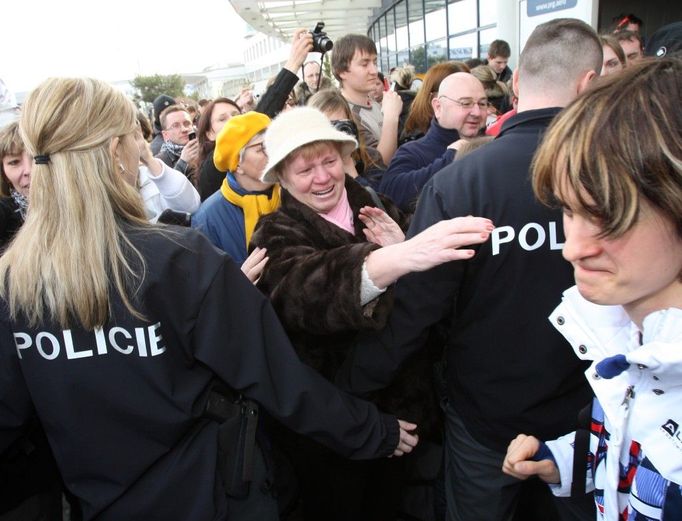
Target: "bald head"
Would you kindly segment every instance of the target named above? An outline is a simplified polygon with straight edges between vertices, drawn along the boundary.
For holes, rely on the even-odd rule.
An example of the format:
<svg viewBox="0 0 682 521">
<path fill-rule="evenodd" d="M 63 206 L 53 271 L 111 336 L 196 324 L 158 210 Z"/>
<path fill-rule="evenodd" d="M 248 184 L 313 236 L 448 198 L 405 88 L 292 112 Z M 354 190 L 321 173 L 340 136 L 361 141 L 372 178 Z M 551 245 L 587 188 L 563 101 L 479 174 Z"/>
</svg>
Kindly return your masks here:
<svg viewBox="0 0 682 521">
<path fill-rule="evenodd" d="M 316 92 L 318 84 L 320 73 L 320 65 L 316 62 L 312 61 L 304 64 L 303 71 L 304 69 L 304 80 L 311 92 Z"/>
<path fill-rule="evenodd" d="M 486 119 L 487 113 L 487 100 L 484 88 L 481 82 L 470 73 L 457 72 L 446 77 L 440 84 L 437 97 L 432 100 L 434 115 L 440 126 L 444 128 L 457 130 L 461 137 L 472 137 L 478 134 Z"/>
</svg>

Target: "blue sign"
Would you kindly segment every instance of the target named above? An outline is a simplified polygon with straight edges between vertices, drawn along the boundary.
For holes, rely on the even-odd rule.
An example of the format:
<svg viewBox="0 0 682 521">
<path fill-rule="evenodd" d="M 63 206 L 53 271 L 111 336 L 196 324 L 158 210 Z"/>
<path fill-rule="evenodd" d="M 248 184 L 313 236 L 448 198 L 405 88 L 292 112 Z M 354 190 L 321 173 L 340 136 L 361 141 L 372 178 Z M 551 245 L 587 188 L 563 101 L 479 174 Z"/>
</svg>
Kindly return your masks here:
<svg viewBox="0 0 682 521">
<path fill-rule="evenodd" d="M 527 0 L 527 15 L 530 17 L 576 7 L 578 0 Z"/>
</svg>

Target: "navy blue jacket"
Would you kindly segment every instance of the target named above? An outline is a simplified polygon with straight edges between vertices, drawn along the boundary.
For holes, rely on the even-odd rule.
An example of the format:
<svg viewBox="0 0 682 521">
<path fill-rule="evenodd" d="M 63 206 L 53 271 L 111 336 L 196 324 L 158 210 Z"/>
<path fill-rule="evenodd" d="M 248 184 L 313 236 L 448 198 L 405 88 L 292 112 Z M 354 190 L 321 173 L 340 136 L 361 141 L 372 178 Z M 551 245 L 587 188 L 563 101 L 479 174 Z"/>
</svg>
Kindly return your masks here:
<svg viewBox="0 0 682 521">
<path fill-rule="evenodd" d="M 270 303 L 225 255 L 218 252 L 201 234 L 191 229 L 177 228 L 167 232 L 130 229 L 126 237 L 142 253 L 146 266 L 144 279 L 136 290 L 133 301 L 144 318 L 132 316 L 116 292 L 111 294 L 112 316 L 102 328 L 90 332 L 75 324 L 67 331 L 50 321 L 33 328 L 21 317 L 11 321 L 4 301 L 0 301 L 0 453 L 16 438 L 35 410 L 42 422 L 68 489 L 80 500 L 85 520 L 112 521 L 124 520 L 215 521 L 229 519 L 227 499 L 218 470 L 218 423 L 202 417 L 206 388 L 217 378 L 260 404 L 280 423 L 349 457 L 358 459 L 386 456 L 398 445 L 399 429 L 395 417 L 379 413 L 374 405 L 347 396 L 298 359 Z"/>
<path fill-rule="evenodd" d="M 422 191 L 408 234 L 413 236 L 438 221 L 459 216 L 473 215 L 491 218 L 496 227 L 489 240 L 478 247 L 474 259 L 449 263 L 425 272 L 413 273 L 401 278 L 394 287 L 394 307 L 385 331 L 368 336 L 358 347 L 353 357 L 353 366 L 337 379 L 342 386 L 361 393 L 386 383 L 408 354 L 423 345 L 428 328 L 444 319 L 449 330 L 446 348 L 448 399 L 473 437 L 494 450 L 505 451 L 509 441 L 522 431 L 547 440 L 574 430 L 577 412 L 589 402 L 591 394 L 583 373 L 586 366 L 574 356 L 571 348 L 546 319 L 559 302 L 563 291 L 574 284 L 572 266 L 562 258 L 563 234 L 561 210 L 544 207 L 534 198 L 529 175 L 532 158 L 543 133 L 559 108 L 523 111 L 505 122 L 497 139 L 450 165 L 434 176 Z"/>
<path fill-rule="evenodd" d="M 429 130 L 422 138 L 403 144 L 396 152 L 383 176 L 379 187 L 379 191 L 390 197 L 402 211 L 411 211 L 410 205 L 418 197 L 421 190 L 428 180 L 436 173 L 452 162 L 456 151 L 446 148 L 460 137 L 455 129 L 446 129 L 440 126 L 434 117 L 432 119 Z"/>
</svg>

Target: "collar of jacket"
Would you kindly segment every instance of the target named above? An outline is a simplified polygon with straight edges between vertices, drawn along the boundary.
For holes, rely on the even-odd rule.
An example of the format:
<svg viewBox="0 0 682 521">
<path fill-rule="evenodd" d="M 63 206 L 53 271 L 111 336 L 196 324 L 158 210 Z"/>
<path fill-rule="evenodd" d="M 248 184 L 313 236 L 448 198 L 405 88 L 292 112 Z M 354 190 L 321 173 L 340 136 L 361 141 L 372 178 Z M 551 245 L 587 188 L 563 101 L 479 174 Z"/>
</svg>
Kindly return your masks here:
<svg viewBox="0 0 682 521">
<path fill-rule="evenodd" d="M 542 128 L 547 127 L 551 121 L 562 109 L 562 107 L 552 107 L 540 109 L 529 110 L 518 113 L 504 122 L 500 131 L 497 137 L 501 137 L 506 132 L 516 127 L 521 126 L 537 125 Z"/>
<path fill-rule="evenodd" d="M 445 148 L 460 138 L 457 129 L 447 129 L 441 126 L 437 121 L 435 117 L 432 117 L 430 127 L 425 135 L 422 139 L 430 140 L 432 139 L 436 141 Z"/>
<path fill-rule="evenodd" d="M 629 318 L 622 306 L 597 305 L 588 301 L 582 297 L 575 286 L 564 292 L 562 302 L 550 316 L 550 321 L 569 342 L 579 358 L 598 362 L 605 358 L 623 353 L 632 370 L 644 370 L 658 376 L 673 376 L 682 382 L 682 309 L 670 308 L 653 312 L 644 318 L 640 344 L 638 328 Z"/>
<path fill-rule="evenodd" d="M 265 195 L 270 196 L 272 192 L 274 185 L 265 190 L 261 191 L 249 191 L 244 189 L 238 182 L 236 178 L 232 172 L 226 172 L 226 178 L 228 183 L 231 189 L 236 193 L 240 195 Z"/>
</svg>

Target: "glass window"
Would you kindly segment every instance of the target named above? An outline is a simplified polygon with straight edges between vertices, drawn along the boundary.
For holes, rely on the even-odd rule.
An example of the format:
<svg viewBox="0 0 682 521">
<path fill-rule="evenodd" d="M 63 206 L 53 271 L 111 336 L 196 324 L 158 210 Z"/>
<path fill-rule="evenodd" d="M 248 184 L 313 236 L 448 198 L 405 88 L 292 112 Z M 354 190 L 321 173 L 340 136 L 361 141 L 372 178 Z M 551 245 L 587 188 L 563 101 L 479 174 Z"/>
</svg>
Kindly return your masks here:
<svg viewBox="0 0 682 521">
<path fill-rule="evenodd" d="M 490 43 L 497 38 L 497 28 L 493 28 L 480 31 L 480 51 L 479 58 L 487 58 L 487 53 Z"/>
<path fill-rule="evenodd" d="M 393 52 L 397 51 L 396 45 L 395 34 L 395 27 L 394 10 L 392 9 L 385 14 L 387 29 L 387 42 L 389 51 Z"/>
<path fill-rule="evenodd" d="M 426 0 L 425 3 L 426 13 L 425 17 L 426 29 L 426 37 L 427 41 L 438 40 L 447 36 L 447 22 L 445 8 L 445 0 Z"/>
<path fill-rule="evenodd" d="M 435 64 L 448 60 L 447 40 L 444 38 L 433 42 L 429 42 L 427 48 L 428 49 L 427 54 L 428 62 L 427 66 L 430 67 Z"/>
<path fill-rule="evenodd" d="M 403 1 L 397 4 L 394 9 L 395 13 L 396 38 L 397 42 L 397 49 L 400 51 L 409 49 L 409 44 L 407 20 L 407 3 Z"/>
<path fill-rule="evenodd" d="M 476 0 L 458 0 L 448 5 L 448 16 L 449 34 L 456 34 L 477 28 Z"/>
<path fill-rule="evenodd" d="M 479 0 L 479 11 L 480 25 L 481 27 L 492 24 L 496 24 L 498 20 L 497 11 L 497 0 Z"/>
<path fill-rule="evenodd" d="M 425 73 L 427 69 L 426 50 L 425 44 L 415 48 L 410 51 L 410 63 L 415 66 L 415 71 L 419 73 Z"/>
<path fill-rule="evenodd" d="M 390 69 L 389 63 L 388 56 L 384 54 L 382 57 L 380 62 L 378 62 L 380 66 L 380 70 L 386 74 L 387 74 Z"/>
<path fill-rule="evenodd" d="M 413 48 L 421 46 L 425 43 L 424 24 L 424 19 L 422 7 L 422 2 L 419 0 L 409 0 L 408 4 L 409 8 L 409 30 L 410 46 Z"/>
<path fill-rule="evenodd" d="M 397 66 L 402 66 L 406 65 L 410 63 L 409 55 L 409 51 L 407 50 L 403 50 L 398 52 L 397 59 L 398 63 Z"/>
<path fill-rule="evenodd" d="M 451 38 L 449 39 L 449 59 L 454 60 L 463 61 L 474 57 L 477 47 L 477 35 L 476 31 L 471 33 Z"/>
</svg>

